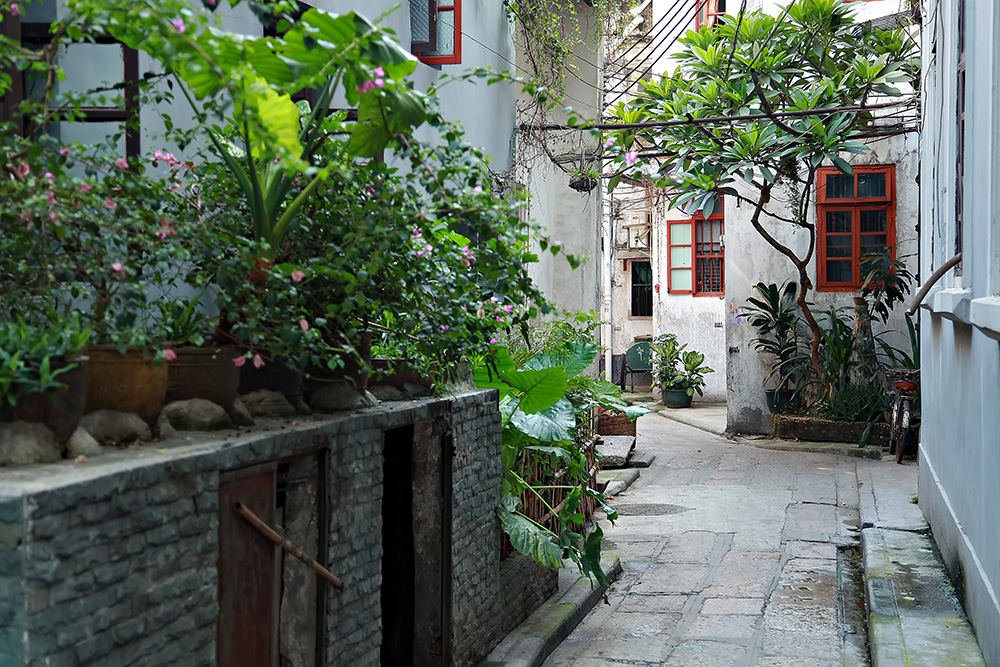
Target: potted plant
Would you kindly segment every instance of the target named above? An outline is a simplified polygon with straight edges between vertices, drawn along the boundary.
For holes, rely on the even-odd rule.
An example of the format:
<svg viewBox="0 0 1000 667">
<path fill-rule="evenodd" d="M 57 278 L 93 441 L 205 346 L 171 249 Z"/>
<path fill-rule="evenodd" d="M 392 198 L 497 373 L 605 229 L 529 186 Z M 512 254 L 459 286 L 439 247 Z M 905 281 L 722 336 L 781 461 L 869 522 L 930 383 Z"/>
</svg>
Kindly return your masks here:
<svg viewBox="0 0 1000 667">
<path fill-rule="evenodd" d="M 675 334 L 667 333 L 657 337 L 651 344 L 653 367 L 653 384 L 661 389 L 664 403 L 668 408 L 689 408 L 694 394 L 703 395 L 705 383 L 704 376 L 715 371 L 704 365 L 704 354 L 693 351 L 685 351 L 687 344 L 679 344 Z"/>
<path fill-rule="evenodd" d="M 751 342 L 752 347 L 767 358 L 768 370 L 764 377 L 765 392 L 768 406 L 772 413 L 782 413 L 794 400 L 797 384 L 807 370 L 805 357 L 801 354 L 798 307 L 796 303 L 796 283 L 786 283 L 780 289 L 775 283 L 765 284 L 759 281 L 753 288 L 757 295 L 749 298 L 749 323 L 756 329 L 757 335 Z"/>
<path fill-rule="evenodd" d="M 22 318 L 0 323 L 0 420 L 12 420 L 44 423 L 61 443 L 72 436 L 83 414 L 85 399 L 85 357 L 78 356 L 92 332 L 82 325 L 78 316 L 64 318 L 54 315 L 47 325 L 31 325 Z"/>
</svg>

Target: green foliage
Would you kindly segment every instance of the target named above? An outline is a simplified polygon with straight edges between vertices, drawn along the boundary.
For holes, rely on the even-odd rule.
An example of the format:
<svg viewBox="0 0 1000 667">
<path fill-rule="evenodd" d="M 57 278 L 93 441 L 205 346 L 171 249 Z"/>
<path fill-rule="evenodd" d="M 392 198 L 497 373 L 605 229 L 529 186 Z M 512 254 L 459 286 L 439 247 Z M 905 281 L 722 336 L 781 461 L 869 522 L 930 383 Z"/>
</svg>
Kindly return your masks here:
<svg viewBox="0 0 1000 667">
<path fill-rule="evenodd" d="M 0 322 L 0 417 L 8 408 L 16 406 L 19 400 L 28 394 L 54 391 L 64 386 L 58 377 L 78 366 L 71 361 L 75 354 L 86 345 L 91 333 L 90 329 L 83 325 L 78 315 L 66 317 L 54 316 L 49 324 L 43 325 L 31 325 L 21 318 L 12 321 Z"/>
<path fill-rule="evenodd" d="M 702 396 L 705 383 L 704 376 L 715 371 L 702 364 L 705 358 L 704 354 L 693 351 L 686 351 L 686 344 L 679 344 L 676 334 L 668 333 L 659 336 L 651 344 L 653 368 L 652 375 L 654 385 L 663 390 L 684 390 L 690 397 L 696 392 Z"/>
<path fill-rule="evenodd" d="M 900 259 L 893 257 L 892 248 L 886 247 L 880 252 L 860 256 L 860 267 L 863 278 L 862 294 L 867 298 L 871 298 L 870 315 L 876 317 L 886 323 L 895 304 L 902 304 L 910 292 L 914 276 Z"/>
<path fill-rule="evenodd" d="M 780 288 L 775 283 L 767 284 L 760 282 L 753 286 L 756 296 L 748 298 L 749 323 L 757 330 L 757 337 L 751 340 L 751 345 L 756 351 L 769 356 L 769 369 L 764 378 L 765 384 L 773 379 L 776 390 L 789 390 L 808 370 L 803 363 L 802 347 L 801 318 L 795 299 L 796 285 L 788 282 Z"/>
<path fill-rule="evenodd" d="M 591 473 L 587 468 L 585 446 L 580 429 L 594 406 L 619 412 L 628 410 L 620 399 L 621 391 L 612 384 L 582 375 L 593 363 L 600 348 L 587 339 L 599 323 L 591 316 L 578 316 L 577 320 L 546 323 L 527 336 L 529 342 L 542 343 L 541 348 L 529 356 L 522 347 L 514 356 L 506 346 L 496 345 L 488 357 L 483 357 L 475 367 L 474 380 L 478 387 L 499 389 L 503 422 L 503 501 L 497 511 L 514 548 L 546 567 L 563 567 L 563 558 L 573 561 L 585 575 L 592 576 L 604 587 L 608 585 L 600 566 L 600 547 L 603 534 L 599 526 L 583 527 L 582 500 L 592 498 L 603 504 L 603 498 L 591 488 Z M 557 527 L 556 531 L 550 530 L 518 510 L 518 499 L 524 492 L 538 497 L 552 515 Z M 543 465 L 542 484 L 525 479 L 520 473 L 529 462 Z M 545 492 L 560 488 L 567 493 L 558 511 L 546 501 Z M 617 515 L 605 506 L 609 518 L 613 521 Z"/>
</svg>

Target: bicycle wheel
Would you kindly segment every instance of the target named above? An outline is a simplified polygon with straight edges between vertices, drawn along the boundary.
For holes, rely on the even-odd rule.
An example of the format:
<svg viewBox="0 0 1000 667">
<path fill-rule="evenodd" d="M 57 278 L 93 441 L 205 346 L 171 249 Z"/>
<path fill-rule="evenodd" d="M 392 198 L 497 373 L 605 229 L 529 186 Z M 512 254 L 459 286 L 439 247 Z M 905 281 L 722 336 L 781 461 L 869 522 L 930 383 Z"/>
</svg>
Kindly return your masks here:
<svg viewBox="0 0 1000 667">
<path fill-rule="evenodd" d="M 899 425 L 899 435 L 896 447 L 896 460 L 897 464 L 902 464 L 903 455 L 906 451 L 909 438 L 910 428 L 910 408 L 909 401 L 901 401 Z"/>
</svg>

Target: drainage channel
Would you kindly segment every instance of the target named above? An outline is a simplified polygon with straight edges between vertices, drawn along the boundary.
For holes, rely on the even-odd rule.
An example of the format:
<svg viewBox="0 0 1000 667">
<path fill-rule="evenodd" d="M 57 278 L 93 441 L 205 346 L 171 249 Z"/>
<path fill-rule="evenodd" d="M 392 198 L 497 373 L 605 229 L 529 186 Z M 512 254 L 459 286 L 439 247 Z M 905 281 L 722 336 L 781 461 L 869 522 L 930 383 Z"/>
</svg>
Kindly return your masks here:
<svg viewBox="0 0 1000 667">
<path fill-rule="evenodd" d="M 845 667 L 871 667 L 867 624 L 868 616 L 865 595 L 861 546 L 838 546 L 837 555 L 838 599 L 838 633 L 842 641 L 843 663 Z"/>
</svg>

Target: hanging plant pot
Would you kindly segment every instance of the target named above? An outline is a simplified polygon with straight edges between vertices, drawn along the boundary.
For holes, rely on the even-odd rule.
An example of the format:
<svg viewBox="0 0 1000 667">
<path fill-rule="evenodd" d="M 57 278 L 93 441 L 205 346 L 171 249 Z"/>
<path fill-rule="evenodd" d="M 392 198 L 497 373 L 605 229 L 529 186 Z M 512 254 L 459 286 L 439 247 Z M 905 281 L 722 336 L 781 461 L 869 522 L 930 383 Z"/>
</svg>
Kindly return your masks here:
<svg viewBox="0 0 1000 667">
<path fill-rule="evenodd" d="M 83 353 L 89 358 L 86 367 L 86 392 L 85 413 L 100 409 L 107 409 L 134 413 L 148 423 L 154 423 L 163 407 L 168 385 L 168 368 L 166 363 L 157 366 L 142 350 L 127 350 L 123 355 L 115 346 L 99 345 L 86 348 Z"/>
<path fill-rule="evenodd" d="M 168 365 L 168 384 L 166 402 L 198 398 L 208 400 L 228 410 L 233 406 L 240 383 L 241 371 L 232 361 L 240 355 L 233 346 L 210 345 L 206 347 L 182 347 L 173 349 L 178 357 Z"/>
<path fill-rule="evenodd" d="M 86 397 L 86 357 L 79 357 L 65 362 L 53 364 L 53 371 L 70 364 L 76 364 L 75 368 L 59 374 L 57 380 L 66 385 L 59 389 L 43 393 L 33 393 L 19 399 L 16 406 L 10 411 L 14 420 L 41 423 L 48 427 L 59 442 L 67 442 L 76 429 L 84 413 Z"/>
<path fill-rule="evenodd" d="M 686 390 L 668 389 L 663 389 L 663 401 L 666 406 L 670 408 L 689 408 L 692 402 L 692 395 L 688 394 Z"/>
<path fill-rule="evenodd" d="M 579 176 L 571 179 L 569 183 L 570 188 L 580 192 L 589 192 L 598 186 L 598 180 L 594 178 L 586 176 Z"/>
</svg>

